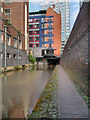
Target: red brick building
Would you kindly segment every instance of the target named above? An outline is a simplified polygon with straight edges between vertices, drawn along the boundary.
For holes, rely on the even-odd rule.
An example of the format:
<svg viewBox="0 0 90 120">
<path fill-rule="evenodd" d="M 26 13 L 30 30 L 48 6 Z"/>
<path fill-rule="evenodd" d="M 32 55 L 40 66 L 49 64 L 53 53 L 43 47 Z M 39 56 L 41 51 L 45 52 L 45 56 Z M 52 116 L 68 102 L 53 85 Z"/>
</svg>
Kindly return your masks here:
<svg viewBox="0 0 90 120">
<path fill-rule="evenodd" d="M 54 51 L 55 56 L 60 56 L 61 52 L 61 16 L 60 12 L 59 14 L 54 11 L 54 9 L 53 9 L 50 7 L 49 7 L 46 12 L 46 16 L 54 16 L 53 19 L 54 22 L 53 27 L 54 28 L 53 33 L 54 34 L 53 41 L 54 41 L 53 48 L 57 50 Z M 54 5 L 53 7 L 55 7 Z"/>
<path fill-rule="evenodd" d="M 52 48 L 54 51 L 54 55 L 58 57 L 60 57 L 61 51 L 61 16 L 60 12 L 59 14 L 54 11 L 54 9 L 50 8 L 48 8 L 47 11 L 43 11 L 33 12 L 29 13 L 29 46 L 31 50 L 34 47 L 50 48 Z M 47 52 L 45 52 L 45 54 L 50 54 Z M 55 7 L 54 5 L 53 7 Z"/>
<path fill-rule="evenodd" d="M 28 46 L 28 9 L 29 3 L 27 2 L 11 2 L 8 0 L 5 1 L 7 2 L 0 2 L 0 62 L 2 63 L 2 67 L 3 67 L 18 66 L 28 64 L 27 54 Z"/>
<path fill-rule="evenodd" d="M 10 24 L 14 27 L 20 32 L 18 33 L 23 33 L 21 34 L 25 35 L 25 40 L 23 44 L 23 49 L 24 47 L 26 51 L 27 50 L 28 42 L 28 18 L 29 6 L 29 2 L 11 2 L 8 0 L 5 1 L 7 2 L 2 2 L 1 5 L 1 17 Z"/>
</svg>

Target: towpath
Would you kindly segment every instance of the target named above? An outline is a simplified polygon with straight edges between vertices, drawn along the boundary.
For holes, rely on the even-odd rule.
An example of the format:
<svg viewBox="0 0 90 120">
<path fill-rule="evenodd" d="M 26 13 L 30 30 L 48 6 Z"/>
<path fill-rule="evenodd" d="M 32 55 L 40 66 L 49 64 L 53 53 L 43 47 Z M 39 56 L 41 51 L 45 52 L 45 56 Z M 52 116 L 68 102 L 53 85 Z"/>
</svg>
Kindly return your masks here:
<svg viewBox="0 0 90 120">
<path fill-rule="evenodd" d="M 87 118 L 88 116 L 88 108 L 84 101 L 82 99 L 77 90 L 73 84 L 71 80 L 67 74 L 61 66 L 59 64 L 58 69 L 58 114 L 59 118 Z"/>
</svg>

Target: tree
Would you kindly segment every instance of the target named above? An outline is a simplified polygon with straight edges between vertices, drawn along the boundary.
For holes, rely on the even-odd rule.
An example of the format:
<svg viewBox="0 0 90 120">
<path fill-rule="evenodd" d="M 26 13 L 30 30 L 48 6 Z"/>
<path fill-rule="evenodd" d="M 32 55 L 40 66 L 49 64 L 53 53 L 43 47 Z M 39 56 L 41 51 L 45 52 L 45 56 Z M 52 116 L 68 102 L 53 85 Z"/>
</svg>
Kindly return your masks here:
<svg viewBox="0 0 90 120">
<path fill-rule="evenodd" d="M 29 62 L 33 64 L 36 62 L 36 58 L 31 55 L 29 55 Z"/>
</svg>

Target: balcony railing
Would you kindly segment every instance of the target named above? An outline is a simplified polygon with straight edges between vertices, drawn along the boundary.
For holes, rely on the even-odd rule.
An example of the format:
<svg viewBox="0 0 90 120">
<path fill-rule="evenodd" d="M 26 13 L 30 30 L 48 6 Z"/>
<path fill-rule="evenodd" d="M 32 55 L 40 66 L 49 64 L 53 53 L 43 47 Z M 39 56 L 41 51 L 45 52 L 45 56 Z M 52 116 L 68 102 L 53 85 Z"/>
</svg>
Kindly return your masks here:
<svg viewBox="0 0 90 120">
<path fill-rule="evenodd" d="M 52 32 L 48 32 L 48 34 L 54 34 Z"/>
<path fill-rule="evenodd" d="M 53 39 L 48 39 L 48 41 L 53 41 Z"/>
<path fill-rule="evenodd" d="M 51 26 L 48 26 L 48 28 L 53 28 L 52 24 Z"/>
<path fill-rule="evenodd" d="M 53 20 L 47 20 L 47 22 L 53 22 Z"/>
</svg>

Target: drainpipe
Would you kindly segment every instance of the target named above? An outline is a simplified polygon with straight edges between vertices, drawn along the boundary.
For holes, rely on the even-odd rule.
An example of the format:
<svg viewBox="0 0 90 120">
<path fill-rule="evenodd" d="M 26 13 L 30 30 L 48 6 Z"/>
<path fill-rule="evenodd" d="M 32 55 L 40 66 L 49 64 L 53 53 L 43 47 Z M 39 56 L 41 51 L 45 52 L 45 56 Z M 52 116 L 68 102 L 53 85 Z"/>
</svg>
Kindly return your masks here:
<svg viewBox="0 0 90 120">
<path fill-rule="evenodd" d="M 17 49 L 18 54 L 17 52 L 18 56 L 18 62 L 17 60 L 18 64 L 19 67 L 19 35 L 17 35 L 17 47 L 18 51 Z"/>
<path fill-rule="evenodd" d="M 7 57 L 6 59 L 7 56 L 6 55 L 6 46 L 7 34 L 7 25 L 4 25 L 5 31 L 5 69 L 7 65 L 6 64 Z"/>
</svg>

